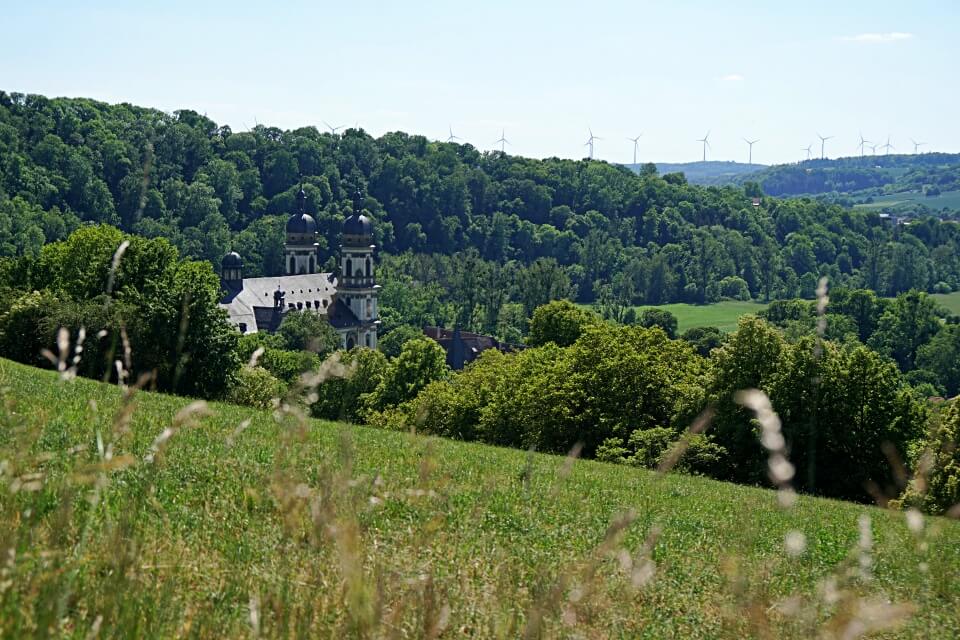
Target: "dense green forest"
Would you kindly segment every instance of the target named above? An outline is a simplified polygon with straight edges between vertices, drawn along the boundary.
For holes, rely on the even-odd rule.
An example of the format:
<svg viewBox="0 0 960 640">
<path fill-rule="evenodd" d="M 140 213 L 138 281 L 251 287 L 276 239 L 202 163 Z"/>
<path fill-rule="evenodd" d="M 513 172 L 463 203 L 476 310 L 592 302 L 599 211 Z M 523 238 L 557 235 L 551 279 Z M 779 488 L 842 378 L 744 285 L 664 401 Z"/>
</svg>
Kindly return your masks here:
<svg viewBox="0 0 960 640">
<path fill-rule="evenodd" d="M 929 218 L 903 228 L 888 227 L 877 215 L 805 199 L 785 200 L 763 197 L 756 184 L 724 188 L 691 186 L 681 174 L 658 175 L 653 164 L 635 172 L 600 161 L 532 160 L 396 132 L 374 138 L 357 128 L 336 136 L 310 127 L 287 131 L 262 125 L 238 134 L 193 111 L 162 112 L 125 104 L 111 106 L 96 101 L 0 93 L 0 256 L 36 255 L 44 243 L 62 239 L 83 223 L 108 223 L 145 238 L 166 237 L 182 256 L 216 263 L 231 247 L 242 254 L 250 276 L 280 272 L 284 220 L 301 180 L 325 241 L 325 259 L 331 260 L 343 215 L 359 205 L 375 218 L 378 245 L 388 254 L 431 255 L 436 262 L 467 252 L 507 278 L 507 292 L 521 291 L 529 269 L 545 274 L 578 301 L 614 300 L 619 304 L 714 301 L 723 298 L 812 297 L 819 276 L 828 276 L 833 284 L 893 295 L 910 289 L 946 291 L 960 288 L 960 228 Z M 453 314 L 487 316 L 488 329 L 494 312 L 477 300 L 476 308 Z M 536 306 L 512 292 L 505 303 Z"/>
</svg>

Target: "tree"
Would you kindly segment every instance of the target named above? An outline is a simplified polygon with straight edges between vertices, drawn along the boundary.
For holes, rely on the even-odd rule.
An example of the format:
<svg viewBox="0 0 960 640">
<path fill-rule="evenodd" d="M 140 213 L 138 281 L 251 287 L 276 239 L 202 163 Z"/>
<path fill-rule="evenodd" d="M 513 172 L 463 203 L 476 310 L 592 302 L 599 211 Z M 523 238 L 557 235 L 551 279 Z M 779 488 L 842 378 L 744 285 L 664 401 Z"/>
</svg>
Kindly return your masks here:
<svg viewBox="0 0 960 640">
<path fill-rule="evenodd" d="M 935 300 L 926 294 L 918 291 L 911 291 L 899 295 L 880 318 L 877 329 L 871 338 L 869 344 L 878 351 L 894 358 L 903 372 L 913 370 L 918 350 L 924 344 L 940 329 L 941 324 L 937 315 L 938 306 Z"/>
<path fill-rule="evenodd" d="M 341 346 L 341 339 L 325 317 L 310 311 L 291 311 L 285 313 L 277 333 L 285 339 L 287 348 L 296 350 L 311 351 L 322 357 L 330 354 Z"/>
<path fill-rule="evenodd" d="M 389 358 L 395 358 L 399 356 L 402 350 L 403 345 L 411 340 L 421 338 L 424 334 L 422 330 L 416 327 L 408 325 L 400 325 L 385 335 L 379 338 L 377 347 L 379 351 Z"/>
<path fill-rule="evenodd" d="M 446 364 L 446 354 L 442 347 L 435 341 L 426 337 L 422 337 L 405 342 L 398 357 L 391 362 L 382 380 L 368 398 L 367 405 L 370 409 L 381 411 L 415 398 L 420 391 L 433 381 L 440 380 L 446 376 L 449 370 Z"/>
<path fill-rule="evenodd" d="M 920 346 L 917 351 L 916 365 L 918 369 L 926 370 L 934 374 L 949 396 L 955 396 L 960 394 L 960 325 L 953 324 L 942 327 L 932 338 L 929 342 Z"/>
<path fill-rule="evenodd" d="M 782 335 L 773 327 L 755 316 L 746 316 L 740 319 L 737 331 L 730 335 L 726 343 L 711 353 L 709 378 L 706 386 L 708 402 L 717 408 L 711 431 L 717 443 L 729 452 L 728 465 L 717 470 L 715 475 L 720 478 L 752 483 L 765 482 L 763 450 L 759 442 L 759 433 L 749 413 L 735 403 L 735 392 L 747 389 L 769 390 L 783 362 L 787 349 L 787 344 Z"/>
<path fill-rule="evenodd" d="M 317 400 L 311 407 L 314 416 L 331 420 L 341 420 L 351 422 L 362 421 L 365 417 L 364 409 L 367 404 L 367 398 L 382 384 L 389 367 L 386 356 L 381 352 L 362 347 L 356 347 L 346 352 L 342 352 L 340 362 L 348 368 L 348 374 L 343 377 L 333 377 L 323 380 L 317 387 Z"/>
<path fill-rule="evenodd" d="M 949 511 L 955 514 L 960 504 L 960 402 L 954 400 L 940 410 L 939 414 L 933 416 L 924 445 L 912 461 L 914 468 L 924 468 L 906 489 L 901 499 L 902 505 L 916 507 L 935 515 L 943 514 Z"/>
<path fill-rule="evenodd" d="M 665 309 L 651 308 L 647 308 L 642 310 L 636 324 L 647 328 L 660 327 L 667 335 L 671 339 L 675 338 L 678 325 L 677 318 L 669 311 Z"/>
<path fill-rule="evenodd" d="M 534 312 L 530 324 L 530 329 L 527 339 L 527 344 L 534 347 L 544 345 L 551 342 L 559 346 L 568 346 L 574 343 L 580 336 L 586 327 L 596 323 L 598 319 L 592 313 L 579 307 L 567 300 L 557 300 L 539 307 Z"/>
</svg>

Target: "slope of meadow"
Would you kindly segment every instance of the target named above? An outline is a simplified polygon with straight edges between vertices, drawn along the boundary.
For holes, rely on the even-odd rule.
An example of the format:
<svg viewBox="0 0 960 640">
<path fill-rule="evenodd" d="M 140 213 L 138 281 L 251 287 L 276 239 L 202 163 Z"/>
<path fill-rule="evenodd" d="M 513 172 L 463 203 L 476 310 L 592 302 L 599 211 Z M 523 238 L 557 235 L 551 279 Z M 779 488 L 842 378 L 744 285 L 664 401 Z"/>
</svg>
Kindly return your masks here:
<svg viewBox="0 0 960 640">
<path fill-rule="evenodd" d="M 954 637 L 960 618 L 960 524 L 943 519 L 926 519 L 912 531 L 902 513 L 802 496 L 792 509 L 779 508 L 775 492 L 679 475 L 658 476 L 645 470 L 302 419 L 293 411 L 262 412 L 226 405 L 197 406 L 186 399 L 143 392 L 125 396 L 118 388 L 84 380 L 60 381 L 56 374 L 0 360 L 0 471 L 0 558 L 0 632 L 5 637 L 278 637 L 746 637 L 806 637 L 869 629 L 874 624 L 901 623 L 884 634 L 900 637 Z M 797 555 L 786 553 L 784 540 L 790 533 Z"/>
</svg>

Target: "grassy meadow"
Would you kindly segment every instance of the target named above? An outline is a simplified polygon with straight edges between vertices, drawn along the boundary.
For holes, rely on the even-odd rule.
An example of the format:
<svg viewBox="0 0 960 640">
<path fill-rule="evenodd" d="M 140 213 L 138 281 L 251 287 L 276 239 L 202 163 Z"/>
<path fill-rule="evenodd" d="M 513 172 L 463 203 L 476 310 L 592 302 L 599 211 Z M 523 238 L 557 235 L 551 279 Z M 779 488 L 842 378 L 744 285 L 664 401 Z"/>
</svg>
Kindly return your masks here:
<svg viewBox="0 0 960 640">
<path fill-rule="evenodd" d="M 767 306 L 763 302 L 726 300 L 718 303 L 699 305 L 678 303 L 659 305 L 655 307 L 669 311 L 678 319 L 678 335 L 690 328 L 712 326 L 717 328 L 726 333 L 736 330 L 739 318 L 744 315 L 757 313 Z M 638 314 L 649 306 L 635 307 Z"/>
<path fill-rule="evenodd" d="M 938 196 L 930 197 L 918 192 L 905 192 L 876 196 L 872 203 L 855 204 L 855 208 L 874 210 L 882 210 L 906 204 L 921 204 L 933 210 L 939 210 L 944 208 L 953 209 L 960 209 L 960 191 L 945 191 Z"/>
<path fill-rule="evenodd" d="M 932 297 L 940 304 L 949 310 L 953 314 L 960 315 L 960 291 L 947 294 L 932 294 Z"/>
<path fill-rule="evenodd" d="M 785 510 L 770 490 L 560 457 L 304 419 L 294 407 L 260 411 L 145 392 L 131 393 L 87 380 L 60 380 L 58 374 L 0 360 L 0 471 L 0 636 L 5 637 L 497 637 L 856 637 L 857 632 L 886 627 L 886 637 L 954 638 L 960 617 L 960 523 L 943 519 L 907 520 L 903 513 L 806 496 Z"/>
</svg>

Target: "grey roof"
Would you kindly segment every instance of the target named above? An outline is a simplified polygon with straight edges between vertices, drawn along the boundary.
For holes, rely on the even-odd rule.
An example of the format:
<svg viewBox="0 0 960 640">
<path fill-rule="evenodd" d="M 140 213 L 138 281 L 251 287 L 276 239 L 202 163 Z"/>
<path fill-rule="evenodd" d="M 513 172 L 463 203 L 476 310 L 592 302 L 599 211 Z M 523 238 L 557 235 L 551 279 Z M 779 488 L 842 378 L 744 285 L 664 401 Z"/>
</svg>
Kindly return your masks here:
<svg viewBox="0 0 960 640">
<path fill-rule="evenodd" d="M 285 292 L 284 311 L 297 307 L 315 309 L 325 316 L 336 292 L 337 280 L 332 273 L 319 273 L 287 276 L 248 278 L 243 280 L 241 289 L 228 292 L 220 304 L 228 313 L 230 321 L 234 325 L 246 324 L 248 332 L 276 329 L 269 326 L 263 326 L 273 314 L 274 300 L 274 292 L 279 288 Z"/>
</svg>

